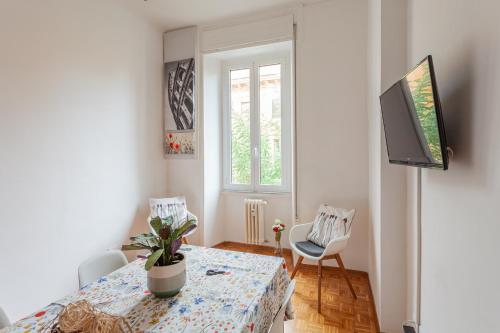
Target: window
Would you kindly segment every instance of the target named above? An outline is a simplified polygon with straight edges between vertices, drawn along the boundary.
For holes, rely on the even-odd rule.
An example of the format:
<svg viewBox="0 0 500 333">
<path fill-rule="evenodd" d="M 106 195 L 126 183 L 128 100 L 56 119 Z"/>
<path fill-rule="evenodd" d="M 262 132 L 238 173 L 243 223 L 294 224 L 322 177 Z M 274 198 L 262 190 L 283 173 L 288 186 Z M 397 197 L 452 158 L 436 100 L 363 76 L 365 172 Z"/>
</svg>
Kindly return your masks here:
<svg viewBox="0 0 500 333">
<path fill-rule="evenodd" d="M 226 62 L 223 67 L 224 117 L 223 135 L 224 139 L 224 188 L 228 190 L 262 192 L 288 192 L 290 188 L 291 161 L 290 154 L 291 131 L 290 118 L 291 99 L 290 66 L 289 58 L 285 55 L 280 56 L 262 56 Z"/>
</svg>

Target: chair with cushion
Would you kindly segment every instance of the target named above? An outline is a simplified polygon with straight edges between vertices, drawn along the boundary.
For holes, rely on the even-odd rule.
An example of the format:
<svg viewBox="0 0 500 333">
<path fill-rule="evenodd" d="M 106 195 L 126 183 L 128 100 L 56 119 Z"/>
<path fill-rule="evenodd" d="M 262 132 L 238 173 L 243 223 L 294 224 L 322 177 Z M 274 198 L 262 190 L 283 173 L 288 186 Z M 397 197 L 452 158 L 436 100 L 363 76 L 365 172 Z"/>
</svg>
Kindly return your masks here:
<svg viewBox="0 0 500 333">
<path fill-rule="evenodd" d="M 0 306 L 0 330 L 11 325 L 11 324 L 6 314 L 2 308 Z"/>
<path fill-rule="evenodd" d="M 111 250 L 102 254 L 92 257 L 81 263 L 78 269 L 79 284 L 80 288 L 84 287 L 88 284 L 97 280 L 101 277 L 106 275 L 128 264 L 128 260 L 122 252 L 118 250 Z"/>
<path fill-rule="evenodd" d="M 322 263 L 324 260 L 335 259 L 348 285 L 353 297 L 356 299 L 357 297 L 341 258 L 340 254 L 346 247 L 351 234 L 351 225 L 355 212 L 354 210 L 348 211 L 344 209 L 335 208 L 327 205 L 322 205 L 319 209 L 314 222 L 297 225 L 291 228 L 289 238 L 291 248 L 299 257 L 292 274 L 291 278 L 294 278 L 304 258 L 309 260 L 318 262 L 318 312 L 321 313 L 321 293 Z"/>
<path fill-rule="evenodd" d="M 187 210 L 185 197 L 179 196 L 181 197 L 165 198 L 150 198 L 150 214 L 148 217 L 147 222 L 151 232 L 156 233 L 153 229 L 150 224 L 151 219 L 154 217 L 158 217 L 165 218 L 171 216 L 173 216 L 175 223 L 178 223 L 187 219 L 193 221 L 197 226 L 198 220 L 196 216 Z M 198 227 L 194 228 L 181 239 L 184 244 L 188 244 L 188 237 L 195 233 Z"/>
</svg>

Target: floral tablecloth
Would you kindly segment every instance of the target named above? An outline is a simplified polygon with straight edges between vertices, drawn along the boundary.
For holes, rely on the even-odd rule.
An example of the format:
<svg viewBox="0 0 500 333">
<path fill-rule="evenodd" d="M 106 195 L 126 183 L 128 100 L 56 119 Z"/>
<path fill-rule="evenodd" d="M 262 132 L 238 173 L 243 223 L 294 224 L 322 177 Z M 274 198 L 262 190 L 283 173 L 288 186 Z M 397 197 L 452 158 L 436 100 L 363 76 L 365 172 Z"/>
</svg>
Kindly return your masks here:
<svg viewBox="0 0 500 333">
<path fill-rule="evenodd" d="M 267 332 L 282 303 L 286 289 L 290 282 L 285 262 L 282 258 L 184 245 L 181 250 L 187 256 L 187 283 L 177 296 L 169 299 L 160 299 L 151 295 L 146 285 L 146 273 L 144 269 L 144 259 L 139 259 L 116 271 L 84 287 L 76 294 L 66 297 L 19 321 L 0 332 L 41 332 L 61 310 L 63 306 L 81 299 L 87 300 L 104 312 L 124 316 L 135 332 Z M 207 270 L 226 271 L 220 275 L 207 276 Z"/>
</svg>

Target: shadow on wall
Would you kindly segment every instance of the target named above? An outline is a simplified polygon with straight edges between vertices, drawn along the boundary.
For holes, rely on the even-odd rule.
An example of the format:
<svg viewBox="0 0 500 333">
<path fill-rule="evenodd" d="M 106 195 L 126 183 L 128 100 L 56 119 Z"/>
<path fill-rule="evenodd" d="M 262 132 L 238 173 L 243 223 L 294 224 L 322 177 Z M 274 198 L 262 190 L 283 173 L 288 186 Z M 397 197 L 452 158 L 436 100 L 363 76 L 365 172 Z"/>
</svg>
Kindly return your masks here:
<svg viewBox="0 0 500 333">
<path fill-rule="evenodd" d="M 472 161 L 470 140 L 472 136 L 472 123 L 471 112 L 473 103 L 470 90 L 473 85 L 473 81 L 471 63 L 468 56 L 464 56 L 461 60 L 451 68 L 449 77 L 445 85 L 443 81 L 438 82 L 438 89 L 443 86 L 447 87 L 441 94 L 441 100 L 448 144 L 455 152 L 452 162 L 471 167 Z M 439 72 L 435 75 L 439 81 Z M 439 71 L 439 67 L 435 70 Z"/>
<path fill-rule="evenodd" d="M 448 144 L 454 151 L 454 156 L 450 158 L 449 173 L 454 174 L 458 172 L 467 172 L 467 177 L 461 177 L 457 185 L 477 188 L 487 186 L 491 171 L 489 150 L 491 146 L 490 129 L 493 125 L 491 118 L 492 113 L 486 107 L 495 103 L 490 100 L 495 99 L 495 95 L 491 90 L 492 82 L 495 78 L 495 73 L 491 69 L 497 56 L 493 54 L 477 54 L 472 50 L 480 50 L 489 49 L 482 46 L 465 44 L 461 52 L 456 54 L 456 59 L 439 59 L 439 54 L 435 57 L 437 82 L 441 100 Z M 429 172 L 427 177 L 437 184 L 449 184 L 448 177 L 441 177 L 441 172 Z M 485 63 L 479 68 L 474 65 L 479 62 Z"/>
<path fill-rule="evenodd" d="M 149 232 L 149 228 L 147 222 L 147 218 L 149 215 L 149 207 L 144 205 L 141 207 L 137 207 L 131 227 L 125 239 L 124 238 L 122 244 L 129 244 L 130 240 L 129 238 L 136 235 L 140 233 L 145 233 Z M 124 255 L 125 254 L 129 262 L 130 262 L 136 259 L 138 255 L 142 255 L 147 253 L 147 251 L 124 251 Z"/>
</svg>

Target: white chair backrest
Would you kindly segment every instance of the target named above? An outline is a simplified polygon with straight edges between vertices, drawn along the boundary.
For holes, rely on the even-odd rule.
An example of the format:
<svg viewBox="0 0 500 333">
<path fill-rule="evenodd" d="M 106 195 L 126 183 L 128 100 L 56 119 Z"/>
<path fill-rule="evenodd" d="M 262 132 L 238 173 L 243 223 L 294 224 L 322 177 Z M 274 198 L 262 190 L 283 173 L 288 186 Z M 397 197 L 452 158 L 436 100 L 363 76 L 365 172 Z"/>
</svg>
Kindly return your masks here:
<svg viewBox="0 0 500 333">
<path fill-rule="evenodd" d="M 345 235 L 349 238 L 350 238 L 352 229 L 352 223 L 353 223 L 356 216 L 356 211 L 357 210 L 353 209 L 354 211 L 351 221 L 351 225 L 349 229 L 349 232 Z"/>
<path fill-rule="evenodd" d="M 82 263 L 80 265 L 78 269 L 79 284 L 80 288 L 81 288 L 90 283 L 95 281 L 99 278 L 108 274 L 124 266 L 128 263 L 127 259 L 121 251 L 117 250 L 111 250 L 104 253 L 88 259 Z"/>
<path fill-rule="evenodd" d="M 0 330 L 6 327 L 10 326 L 10 322 L 6 314 L 2 308 L 0 306 Z"/>
<path fill-rule="evenodd" d="M 284 331 L 284 319 L 287 306 L 293 294 L 295 289 L 296 282 L 295 280 L 291 280 L 289 285 L 285 293 L 284 301 L 283 302 L 280 308 L 280 309 L 275 317 L 271 326 L 268 331 L 268 333 L 283 333 Z"/>
</svg>

